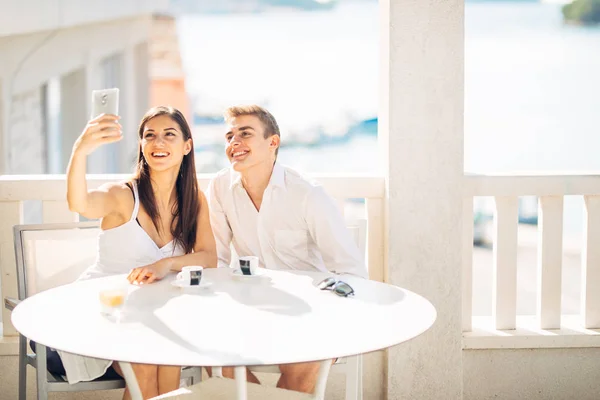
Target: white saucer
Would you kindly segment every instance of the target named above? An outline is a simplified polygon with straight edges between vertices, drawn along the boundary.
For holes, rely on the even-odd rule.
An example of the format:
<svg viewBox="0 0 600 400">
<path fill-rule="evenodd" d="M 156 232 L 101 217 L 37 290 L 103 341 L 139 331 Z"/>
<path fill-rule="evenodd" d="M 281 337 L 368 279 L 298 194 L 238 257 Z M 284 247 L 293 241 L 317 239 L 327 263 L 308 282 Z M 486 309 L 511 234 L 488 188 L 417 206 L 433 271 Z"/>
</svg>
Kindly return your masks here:
<svg viewBox="0 0 600 400">
<path fill-rule="evenodd" d="M 203 280 L 201 281 L 199 285 L 189 285 L 189 283 L 183 281 L 177 280 L 173 280 L 169 283 L 173 286 L 180 288 L 192 289 L 197 288 L 205 288 L 210 287 L 213 283 L 214 282 Z"/>
<path fill-rule="evenodd" d="M 233 270 L 232 273 L 233 277 L 237 279 L 252 279 L 263 278 L 267 277 L 266 274 L 266 270 L 263 268 L 258 268 L 255 274 L 251 275 L 245 275 L 238 269 Z"/>
</svg>

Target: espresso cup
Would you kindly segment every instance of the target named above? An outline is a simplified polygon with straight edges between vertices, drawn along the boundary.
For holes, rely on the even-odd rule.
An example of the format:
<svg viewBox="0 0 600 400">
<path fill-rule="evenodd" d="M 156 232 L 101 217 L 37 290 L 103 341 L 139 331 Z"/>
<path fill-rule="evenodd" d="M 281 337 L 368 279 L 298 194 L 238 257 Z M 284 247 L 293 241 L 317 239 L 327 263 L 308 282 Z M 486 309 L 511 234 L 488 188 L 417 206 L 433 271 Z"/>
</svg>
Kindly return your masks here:
<svg viewBox="0 0 600 400">
<path fill-rule="evenodd" d="M 239 262 L 240 270 L 243 275 L 254 275 L 257 273 L 259 261 L 258 257 L 254 256 L 246 256 L 242 257 L 239 257 Z"/>
<path fill-rule="evenodd" d="M 182 281 L 186 284 L 193 286 L 199 285 L 201 281 L 203 268 L 202 266 L 187 266 L 182 268 L 181 272 L 177 273 L 177 280 Z"/>
</svg>

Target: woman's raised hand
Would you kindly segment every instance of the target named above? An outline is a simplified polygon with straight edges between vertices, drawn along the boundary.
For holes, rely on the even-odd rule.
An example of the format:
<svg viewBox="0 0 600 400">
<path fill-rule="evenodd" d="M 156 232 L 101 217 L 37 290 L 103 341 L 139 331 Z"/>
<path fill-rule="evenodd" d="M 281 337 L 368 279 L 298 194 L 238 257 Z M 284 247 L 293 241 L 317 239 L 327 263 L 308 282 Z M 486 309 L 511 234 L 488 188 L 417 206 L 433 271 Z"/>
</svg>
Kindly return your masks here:
<svg viewBox="0 0 600 400">
<path fill-rule="evenodd" d="M 116 142 L 122 139 L 122 128 L 119 122 L 119 116 L 108 114 L 102 114 L 97 117 L 89 121 L 82 133 L 75 143 L 73 150 L 75 152 L 81 152 L 86 155 L 90 154 L 103 144 L 106 144 Z"/>
</svg>

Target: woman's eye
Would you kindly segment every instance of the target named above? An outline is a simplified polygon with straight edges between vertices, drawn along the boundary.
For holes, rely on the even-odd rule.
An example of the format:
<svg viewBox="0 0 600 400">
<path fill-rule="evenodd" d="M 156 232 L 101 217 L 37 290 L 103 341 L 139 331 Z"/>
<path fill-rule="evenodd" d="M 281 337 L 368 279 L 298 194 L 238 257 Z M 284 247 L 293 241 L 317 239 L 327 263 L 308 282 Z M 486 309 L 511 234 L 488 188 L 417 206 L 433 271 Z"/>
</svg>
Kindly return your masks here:
<svg viewBox="0 0 600 400">
<path fill-rule="evenodd" d="M 176 135 L 172 132 L 169 132 L 165 135 L 170 136 L 174 136 Z"/>
<path fill-rule="evenodd" d="M 145 135 L 144 138 L 149 138 L 153 136 L 153 134 L 151 133 L 149 133 Z"/>
</svg>

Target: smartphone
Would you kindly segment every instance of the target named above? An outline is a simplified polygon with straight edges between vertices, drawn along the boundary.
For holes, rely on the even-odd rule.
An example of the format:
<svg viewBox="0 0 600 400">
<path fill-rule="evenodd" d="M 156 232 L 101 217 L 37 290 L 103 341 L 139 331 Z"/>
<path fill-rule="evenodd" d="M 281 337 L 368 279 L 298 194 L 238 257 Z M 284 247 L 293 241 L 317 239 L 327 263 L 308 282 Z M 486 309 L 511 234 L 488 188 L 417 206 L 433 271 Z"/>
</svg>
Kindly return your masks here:
<svg viewBox="0 0 600 400">
<path fill-rule="evenodd" d="M 118 115 L 119 95 L 119 88 L 110 88 L 112 89 L 92 90 L 92 110 L 91 117 L 92 119 L 96 117 L 101 114 L 109 114 Z"/>
</svg>

